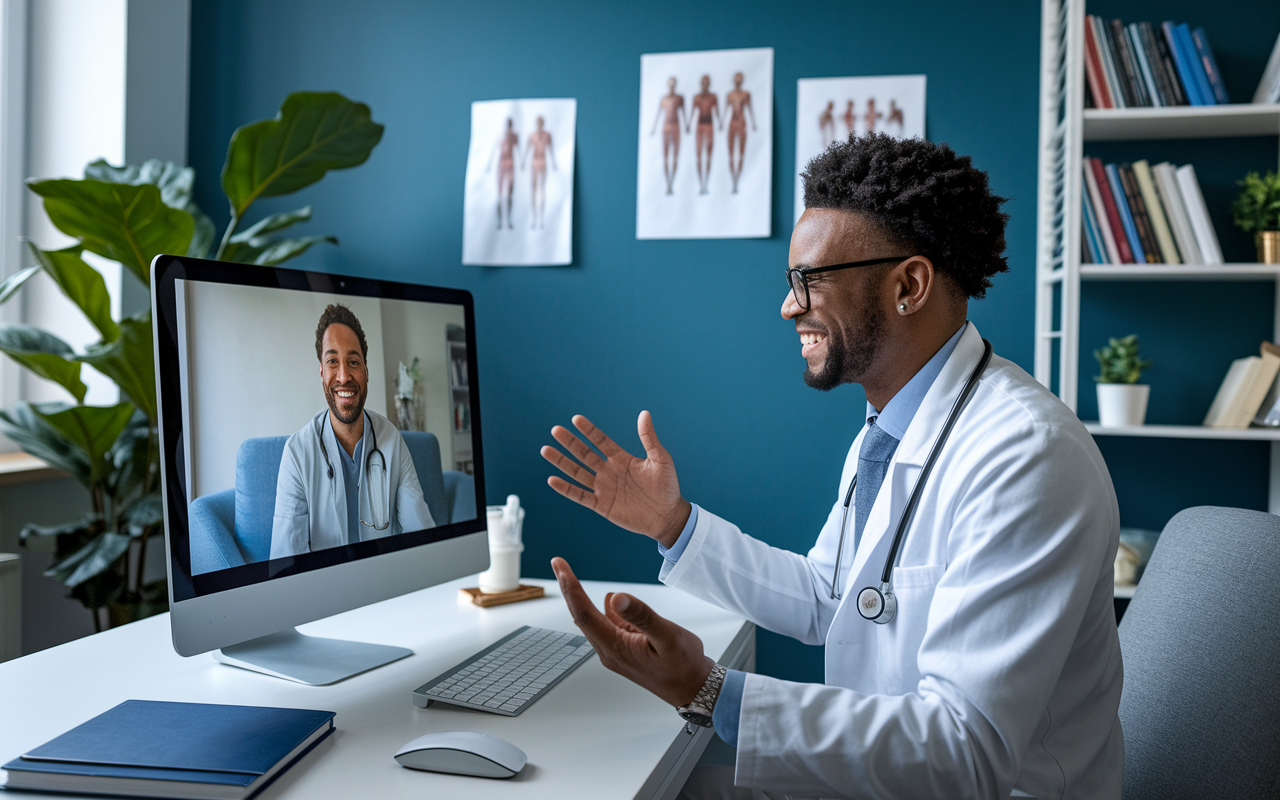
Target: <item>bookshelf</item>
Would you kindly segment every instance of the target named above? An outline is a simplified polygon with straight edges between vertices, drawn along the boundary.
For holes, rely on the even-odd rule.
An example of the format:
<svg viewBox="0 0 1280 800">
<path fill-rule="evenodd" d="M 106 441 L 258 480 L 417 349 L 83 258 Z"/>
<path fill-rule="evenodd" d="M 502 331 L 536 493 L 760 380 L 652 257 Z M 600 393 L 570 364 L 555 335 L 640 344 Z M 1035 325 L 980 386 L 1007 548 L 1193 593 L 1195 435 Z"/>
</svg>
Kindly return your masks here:
<svg viewBox="0 0 1280 800">
<path fill-rule="evenodd" d="M 473 457 L 470 412 L 471 407 L 470 394 L 468 353 L 464 333 L 459 329 L 448 330 L 446 336 L 446 363 L 448 368 L 453 469 L 473 475 Z"/>
<path fill-rule="evenodd" d="M 1280 135 L 1280 105 L 1245 104 L 1114 109 L 1085 109 L 1084 40 L 1085 0 L 1042 0 L 1042 29 L 1035 330 L 1035 378 L 1053 390 L 1073 411 L 1079 408 L 1081 286 L 1084 281 L 1248 281 L 1269 283 L 1277 298 L 1272 340 L 1280 342 L 1280 266 L 1242 263 L 1207 266 L 1135 264 L 1109 265 L 1081 264 L 1082 164 L 1085 142 L 1172 139 L 1207 139 Z M 1086 427 L 1096 436 L 1144 437 L 1179 440 L 1206 439 L 1270 442 L 1269 512 L 1280 513 L 1280 432 L 1267 429 L 1232 430 L 1190 425 L 1153 425 L 1108 429 L 1086 420 Z"/>
</svg>

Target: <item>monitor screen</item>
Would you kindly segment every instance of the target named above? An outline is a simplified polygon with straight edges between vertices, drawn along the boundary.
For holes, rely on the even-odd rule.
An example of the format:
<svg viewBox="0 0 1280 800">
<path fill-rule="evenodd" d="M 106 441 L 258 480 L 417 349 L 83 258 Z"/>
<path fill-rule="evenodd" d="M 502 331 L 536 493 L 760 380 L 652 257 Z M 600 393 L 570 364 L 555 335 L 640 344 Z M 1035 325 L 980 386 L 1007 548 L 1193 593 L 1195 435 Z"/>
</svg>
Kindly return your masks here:
<svg viewBox="0 0 1280 800">
<path fill-rule="evenodd" d="M 161 256 L 152 268 L 171 598 L 177 604 L 370 559 L 396 559 L 397 555 L 484 530 L 484 495 L 473 308 L 469 292 L 292 270 Z M 485 565 L 470 557 L 466 569 Z"/>
</svg>

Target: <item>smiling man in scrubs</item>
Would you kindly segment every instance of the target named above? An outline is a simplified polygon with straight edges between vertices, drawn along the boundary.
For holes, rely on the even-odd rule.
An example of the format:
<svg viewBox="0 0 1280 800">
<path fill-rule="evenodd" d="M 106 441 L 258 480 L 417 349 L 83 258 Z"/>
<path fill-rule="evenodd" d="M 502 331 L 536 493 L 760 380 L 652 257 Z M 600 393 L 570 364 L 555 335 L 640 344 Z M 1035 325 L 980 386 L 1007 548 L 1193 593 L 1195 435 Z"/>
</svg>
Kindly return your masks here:
<svg viewBox="0 0 1280 800">
<path fill-rule="evenodd" d="M 333 304 L 324 309 L 316 329 L 316 354 L 320 364 L 320 381 L 327 407 L 286 441 L 278 476 L 270 558 L 277 558 L 435 527 L 408 450 L 398 430 L 386 417 L 365 408 L 369 384 L 368 346 L 360 321 L 347 306 Z"/>
<path fill-rule="evenodd" d="M 967 316 L 968 300 L 983 298 L 993 276 L 1006 271 L 1003 200 L 990 192 L 986 174 L 944 145 L 872 134 L 834 145 L 809 164 L 804 175 L 805 210 L 793 233 L 781 313 L 796 331 L 807 384 L 823 392 L 854 382 L 866 392 L 849 413 L 866 415 L 838 481 L 830 477 L 827 519 L 806 556 L 772 547 L 682 497 L 672 457 L 661 445 L 647 411 L 640 414 L 639 431 L 646 458 L 635 459 L 581 415 L 572 423 L 599 452 L 559 425 L 551 433 L 570 455 L 546 446 L 542 454 L 572 481 L 552 476 L 550 486 L 622 527 L 654 538 L 662 555 L 661 580 L 779 632 L 825 648 L 825 684 L 803 684 L 732 670 L 711 662 L 698 639 L 624 593 L 609 596 L 603 614 L 592 605 L 564 559 L 552 561 L 570 612 L 605 664 L 674 705 L 691 724 L 708 724 L 737 749 L 736 768 L 699 768 L 684 788 L 683 798 L 851 797 L 856 798 L 1120 798 L 1124 744 L 1117 712 L 1123 673 L 1112 600 L 1112 567 L 1120 529 L 1114 489 L 1099 451 L 1076 415 L 1014 363 L 993 355 Z M 897 550 L 891 544 L 918 485 L 918 500 Z M 876 589 L 898 605 L 890 617 L 874 599 Z M 925 464 L 941 440 L 932 472 L 920 483 Z M 762 479 L 772 471 L 796 465 L 762 463 Z M 955 408 L 955 424 L 944 441 L 943 428 Z M 779 436 L 773 425 L 753 435 Z"/>
</svg>

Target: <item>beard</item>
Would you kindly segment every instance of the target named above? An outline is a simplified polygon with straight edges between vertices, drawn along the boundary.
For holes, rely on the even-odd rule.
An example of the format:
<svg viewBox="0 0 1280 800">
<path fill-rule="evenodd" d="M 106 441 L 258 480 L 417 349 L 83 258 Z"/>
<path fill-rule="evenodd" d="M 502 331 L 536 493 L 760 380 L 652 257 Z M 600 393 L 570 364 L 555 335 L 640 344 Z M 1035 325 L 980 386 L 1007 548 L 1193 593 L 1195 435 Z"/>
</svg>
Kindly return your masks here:
<svg viewBox="0 0 1280 800">
<path fill-rule="evenodd" d="M 860 326 L 854 330 L 844 329 L 828 330 L 826 338 L 827 356 L 818 372 L 806 366 L 803 379 L 807 385 L 821 391 L 829 391 L 845 383 L 858 382 L 867 374 L 878 357 L 885 333 L 885 319 L 883 308 L 869 304 Z"/>
<path fill-rule="evenodd" d="M 325 387 L 325 395 L 328 406 L 335 419 L 344 424 L 353 424 L 363 412 L 368 388 L 363 388 L 354 382 L 346 384 L 334 384 Z M 356 405 L 350 413 L 345 415 L 339 410 L 336 394 L 339 389 L 352 389 L 357 392 Z"/>
</svg>

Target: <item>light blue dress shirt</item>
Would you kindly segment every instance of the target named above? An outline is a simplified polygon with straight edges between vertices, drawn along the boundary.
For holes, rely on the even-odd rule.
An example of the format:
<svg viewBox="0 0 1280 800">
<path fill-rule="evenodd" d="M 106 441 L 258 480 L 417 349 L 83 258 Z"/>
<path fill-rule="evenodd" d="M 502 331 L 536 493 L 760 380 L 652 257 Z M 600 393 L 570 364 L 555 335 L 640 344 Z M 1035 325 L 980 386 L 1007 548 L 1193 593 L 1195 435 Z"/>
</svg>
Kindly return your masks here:
<svg viewBox="0 0 1280 800">
<path fill-rule="evenodd" d="M 967 327 L 966 322 L 886 405 L 883 410 L 878 410 L 868 401 L 866 408 L 867 423 L 873 420 L 885 431 L 901 441 L 927 393 L 958 343 L 959 339 Z M 746 673 L 738 670 L 728 669 L 719 697 L 713 710 L 713 724 L 719 737 L 732 746 L 737 746 L 741 708 Z M 692 508 L 689 519 L 677 541 L 668 549 L 658 545 L 659 551 L 668 562 L 676 563 L 687 547 L 697 523 L 699 507 L 691 503 Z"/>
<path fill-rule="evenodd" d="M 357 444 L 353 455 L 349 455 L 339 441 L 338 447 L 340 464 L 343 477 L 346 498 L 347 516 L 347 544 L 353 544 L 360 541 L 359 520 L 359 501 L 360 467 L 363 462 L 363 456 L 365 441 L 369 434 L 370 425 L 366 424 L 364 434 Z"/>
</svg>

